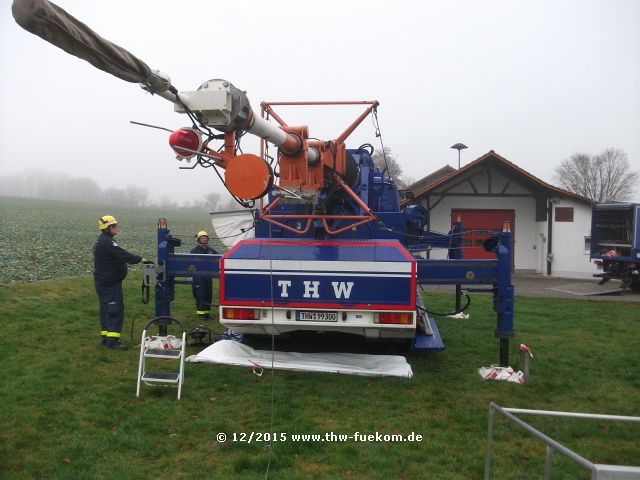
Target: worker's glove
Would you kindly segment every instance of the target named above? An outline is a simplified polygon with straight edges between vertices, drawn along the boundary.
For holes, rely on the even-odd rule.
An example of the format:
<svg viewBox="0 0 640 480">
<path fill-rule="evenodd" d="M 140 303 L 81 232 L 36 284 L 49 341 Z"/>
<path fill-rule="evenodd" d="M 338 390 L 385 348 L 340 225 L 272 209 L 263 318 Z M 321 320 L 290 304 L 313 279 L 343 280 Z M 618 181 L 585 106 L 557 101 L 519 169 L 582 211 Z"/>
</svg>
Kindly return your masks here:
<svg viewBox="0 0 640 480">
<path fill-rule="evenodd" d="M 154 261 L 143 258 L 141 261 L 142 264 L 150 265 L 155 263 Z"/>
</svg>

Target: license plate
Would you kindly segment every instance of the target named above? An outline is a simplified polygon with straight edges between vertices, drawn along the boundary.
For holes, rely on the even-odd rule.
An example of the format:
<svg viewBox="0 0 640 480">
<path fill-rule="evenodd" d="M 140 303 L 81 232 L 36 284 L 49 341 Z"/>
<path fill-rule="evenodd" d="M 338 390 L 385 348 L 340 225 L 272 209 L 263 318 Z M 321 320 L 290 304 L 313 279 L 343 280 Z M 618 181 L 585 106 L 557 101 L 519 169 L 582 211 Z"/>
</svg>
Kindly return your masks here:
<svg viewBox="0 0 640 480">
<path fill-rule="evenodd" d="M 306 321 L 329 322 L 337 322 L 337 312 L 315 311 L 299 311 L 297 314 L 297 321 Z"/>
</svg>

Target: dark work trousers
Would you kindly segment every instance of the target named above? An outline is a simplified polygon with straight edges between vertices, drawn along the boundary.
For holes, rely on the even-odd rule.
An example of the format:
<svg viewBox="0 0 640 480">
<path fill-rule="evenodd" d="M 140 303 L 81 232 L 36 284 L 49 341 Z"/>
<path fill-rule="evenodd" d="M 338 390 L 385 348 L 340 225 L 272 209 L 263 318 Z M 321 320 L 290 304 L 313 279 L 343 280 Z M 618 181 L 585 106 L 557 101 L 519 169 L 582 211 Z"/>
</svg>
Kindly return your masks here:
<svg viewBox="0 0 640 480">
<path fill-rule="evenodd" d="M 194 278 L 192 288 L 193 295 L 196 301 L 196 313 L 198 318 L 204 320 L 208 320 L 210 316 L 210 312 L 212 299 L 212 278 Z"/>
<path fill-rule="evenodd" d="M 122 288 L 122 284 L 118 283 L 112 286 L 103 286 L 96 282 L 95 287 L 99 301 L 100 311 L 100 325 L 102 340 L 102 345 L 115 345 L 120 343 L 121 332 L 124 318 L 124 306 Z"/>
</svg>

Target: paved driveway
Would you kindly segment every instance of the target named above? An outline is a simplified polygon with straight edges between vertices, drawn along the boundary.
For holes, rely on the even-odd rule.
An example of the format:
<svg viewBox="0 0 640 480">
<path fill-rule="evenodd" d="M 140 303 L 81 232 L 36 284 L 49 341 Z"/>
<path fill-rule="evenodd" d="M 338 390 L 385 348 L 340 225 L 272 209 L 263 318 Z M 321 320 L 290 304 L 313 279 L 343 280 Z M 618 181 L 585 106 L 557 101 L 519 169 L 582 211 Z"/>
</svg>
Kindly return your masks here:
<svg viewBox="0 0 640 480">
<path fill-rule="evenodd" d="M 619 290 L 620 281 L 612 280 L 603 286 L 597 286 L 598 280 L 594 279 L 578 279 L 551 277 L 535 274 L 515 274 L 512 278 L 516 296 L 535 297 L 566 298 L 578 300 L 613 301 L 640 302 L 640 293 L 627 289 L 619 293 L 592 295 L 584 295 L 588 292 L 604 292 L 608 290 Z M 436 286 L 426 285 L 424 290 L 436 293 L 454 293 L 454 286 Z"/>
<path fill-rule="evenodd" d="M 620 292 L 620 282 L 616 280 L 611 280 L 602 286 L 598 286 L 598 279 L 579 279 L 548 277 L 542 275 L 528 274 L 517 274 L 512 277 L 516 295 L 531 297 L 545 297 L 617 301 L 640 302 L 640 293 L 626 289 Z M 589 293 L 596 293 L 598 294 L 586 295 Z"/>
</svg>

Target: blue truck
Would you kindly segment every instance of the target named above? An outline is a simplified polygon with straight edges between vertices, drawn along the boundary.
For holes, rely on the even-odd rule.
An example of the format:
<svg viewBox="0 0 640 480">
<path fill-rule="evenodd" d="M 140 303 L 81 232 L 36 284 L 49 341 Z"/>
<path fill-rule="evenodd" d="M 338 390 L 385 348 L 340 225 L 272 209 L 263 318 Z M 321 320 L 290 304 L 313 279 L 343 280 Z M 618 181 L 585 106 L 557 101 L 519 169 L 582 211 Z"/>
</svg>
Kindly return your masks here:
<svg viewBox="0 0 640 480">
<path fill-rule="evenodd" d="M 156 276 L 155 303 L 157 317 L 170 316 L 176 286 L 198 277 L 219 278 L 219 321 L 236 333 L 278 335 L 299 331 L 341 332 L 386 341 L 403 341 L 419 350 L 442 350 L 444 345 L 428 306 L 423 303 L 421 285 L 462 285 L 469 292 L 485 292 L 493 294 L 496 319 L 494 335 L 500 339 L 500 364 L 508 365 L 510 340 L 514 335 L 514 293 L 511 281 L 511 233 L 509 224 L 485 242 L 485 248 L 496 255 L 491 259 L 464 259 L 461 246 L 462 225 L 455 223 L 449 233 L 427 231 L 428 211 L 416 204 L 401 210 L 398 189 L 394 180 L 374 166 L 369 145 L 357 148 L 344 150 L 347 161 L 353 163 L 351 181 L 337 189 L 328 180 L 311 201 L 302 201 L 295 194 L 285 199 L 278 187 L 272 186 L 259 209 L 254 210 L 254 238 L 242 239 L 223 255 L 202 255 L 178 252 L 166 220 L 159 222 L 157 266 L 149 273 Z M 435 248 L 447 249 L 447 259 L 424 259 L 418 253 Z M 360 219 L 370 214 L 373 218 L 365 223 Z M 288 155 L 281 150 L 279 157 Z"/>
<path fill-rule="evenodd" d="M 604 284 L 612 279 L 620 279 L 622 288 L 629 288 L 635 291 L 640 291 L 640 204 L 635 203 L 602 203 L 593 205 L 592 210 L 591 243 L 590 257 L 603 272 L 593 275 L 601 279 L 600 284 Z"/>
<path fill-rule="evenodd" d="M 160 220 L 157 233 L 158 249 L 157 264 L 147 268 L 147 277 L 155 276 L 155 298 L 156 318 L 169 319 L 176 285 L 201 277 L 220 278 L 219 316 L 222 324 L 236 331 L 276 335 L 295 330 L 341 331 L 370 338 L 405 340 L 420 349 L 442 349 L 442 343 L 419 289 L 422 284 L 448 284 L 493 294 L 496 317 L 495 335 L 500 341 L 500 364 L 508 365 L 509 340 L 514 334 L 511 235 L 509 224 L 485 241 L 485 248 L 496 255 L 490 260 L 464 260 L 460 242 L 461 226 L 457 223 L 448 234 L 426 231 L 428 212 L 420 204 L 401 209 L 398 187 L 386 168 L 375 168 L 372 145 L 346 145 L 351 134 L 366 118 L 372 118 L 375 139 L 381 136 L 377 116 L 378 101 L 294 102 L 261 102 L 259 110 L 253 110 L 245 91 L 220 78 L 206 80 L 195 91 L 179 91 L 168 76 L 150 67 L 127 51 L 105 39 L 48 0 L 15 0 L 11 9 L 18 25 L 56 46 L 125 81 L 140 84 L 145 91 L 170 102 L 189 126 L 173 131 L 168 140 L 183 168 L 201 167 L 215 172 L 231 196 L 243 207 L 254 211 L 254 239 L 243 239 L 223 255 L 201 255 L 175 252 L 179 242 L 171 235 L 166 220 Z M 316 138 L 306 125 L 289 125 L 275 110 L 275 106 L 360 106 L 365 109 L 351 124 L 342 126 L 332 138 Z M 261 139 L 259 154 L 244 153 L 240 143 L 247 133 Z M 447 259 L 424 259 L 415 253 L 441 247 L 449 250 Z M 298 61 L 283 70 L 295 72 Z"/>
</svg>

